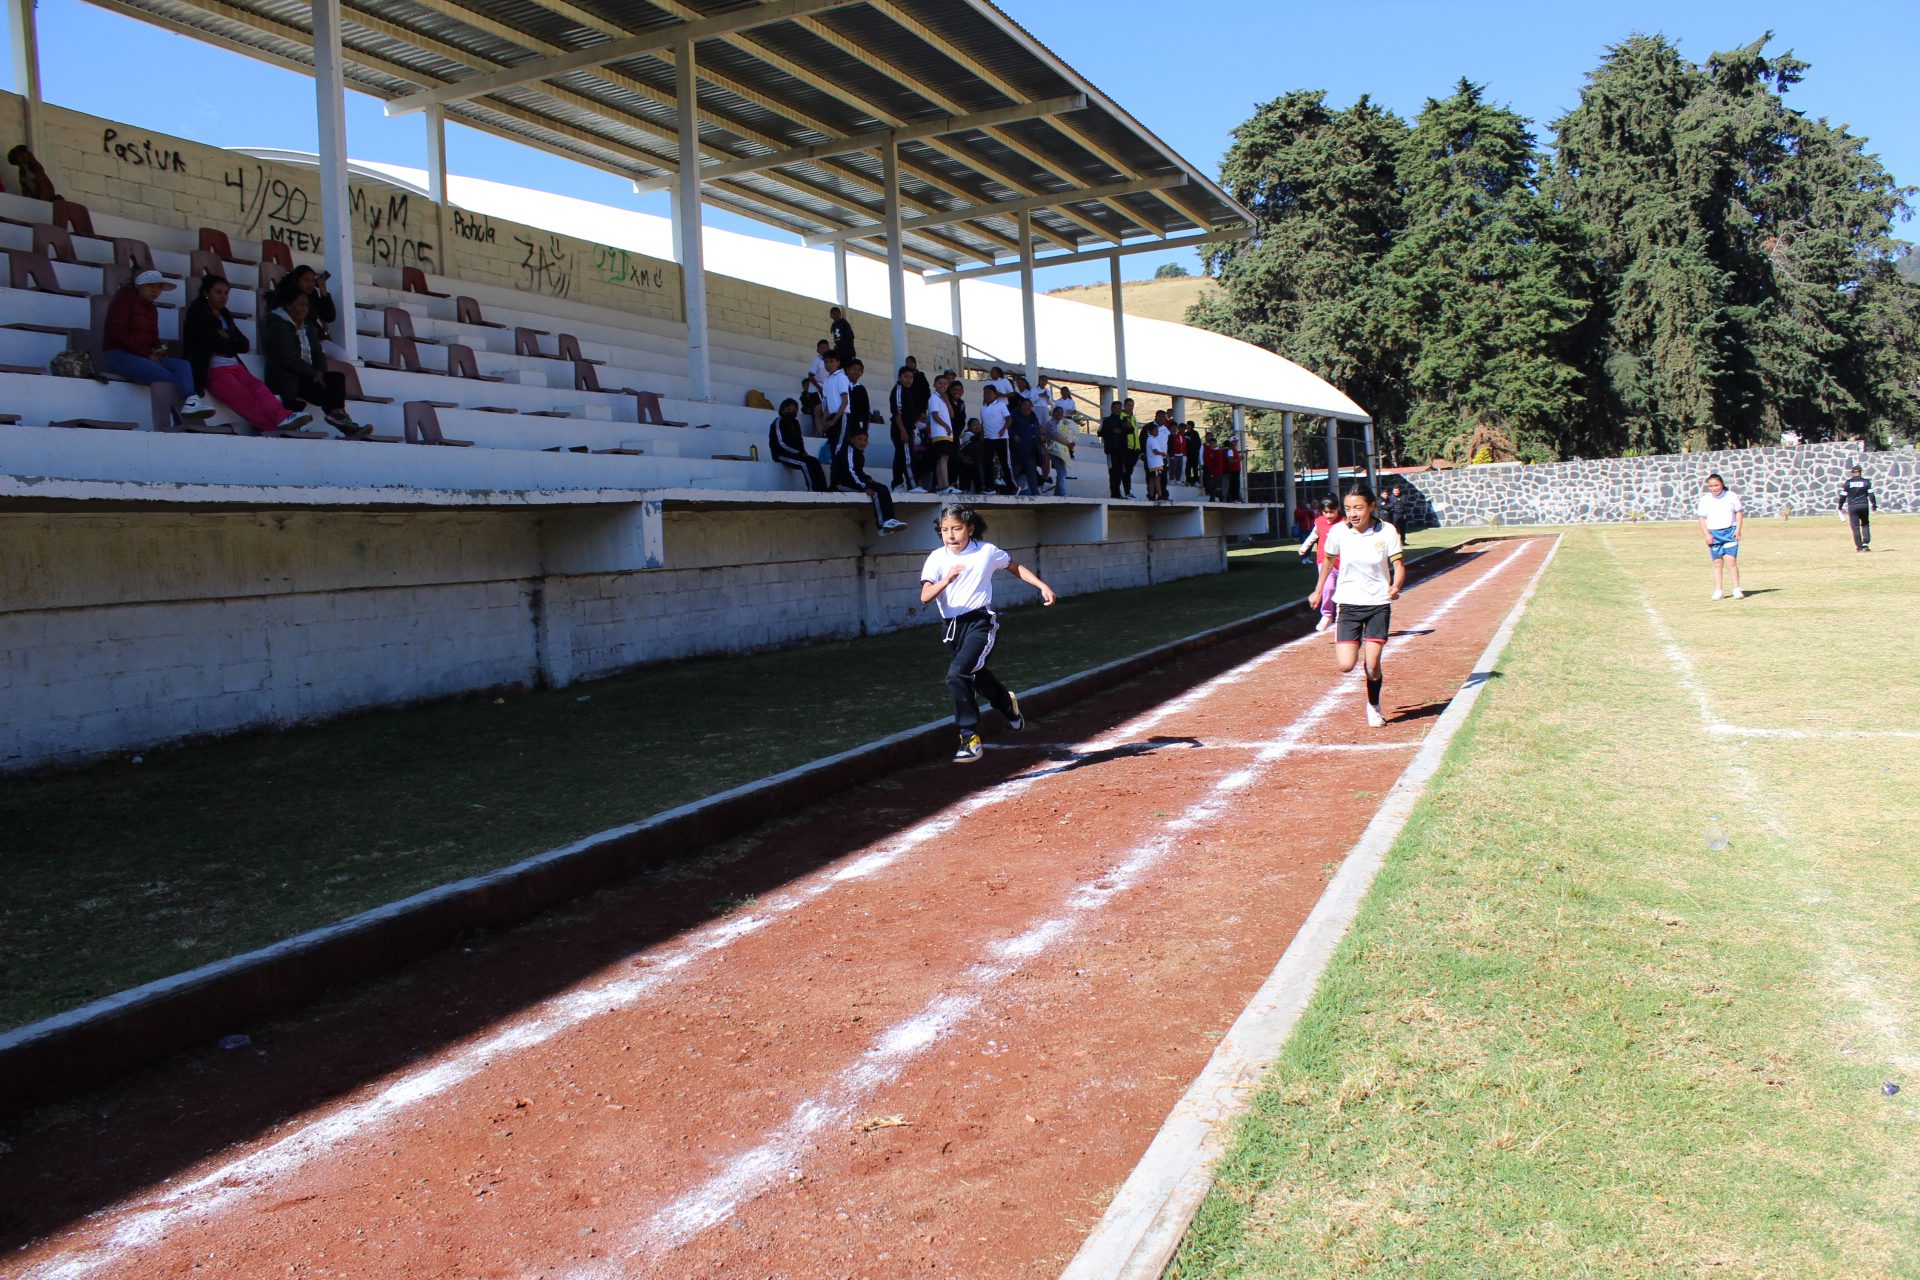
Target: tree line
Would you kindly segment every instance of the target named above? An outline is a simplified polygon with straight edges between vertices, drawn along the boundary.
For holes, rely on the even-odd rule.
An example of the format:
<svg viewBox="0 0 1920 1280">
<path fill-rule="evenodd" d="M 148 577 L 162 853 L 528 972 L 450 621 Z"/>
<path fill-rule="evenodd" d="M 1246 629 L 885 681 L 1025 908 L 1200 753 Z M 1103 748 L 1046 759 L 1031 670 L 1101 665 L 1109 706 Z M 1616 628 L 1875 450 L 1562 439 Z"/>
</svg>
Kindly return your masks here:
<svg viewBox="0 0 1920 1280">
<path fill-rule="evenodd" d="M 1768 55 L 1769 36 L 1693 64 L 1664 36 L 1635 35 L 1608 49 L 1573 109 L 1551 124 L 1552 150 L 1538 146 L 1531 123 L 1464 78 L 1409 123 L 1365 97 L 1340 110 L 1320 91 L 1293 91 L 1262 105 L 1237 129 L 1222 168 L 1222 185 L 1258 216 L 1256 237 L 1212 252 L 1207 265 L 1223 286 L 1190 309 L 1188 321 L 1271 348 L 1328 379 L 1373 414 L 1383 456 L 1412 464 L 1443 457 L 1462 462 L 1491 439 L 1526 461 L 1774 444 L 1790 431 L 1807 440 L 1856 439 L 1880 445 L 1913 437 L 1920 426 L 1920 286 L 1896 267 L 1908 196 L 1857 135 L 1789 108 L 1785 97 L 1809 67 L 1790 53 Z"/>
</svg>

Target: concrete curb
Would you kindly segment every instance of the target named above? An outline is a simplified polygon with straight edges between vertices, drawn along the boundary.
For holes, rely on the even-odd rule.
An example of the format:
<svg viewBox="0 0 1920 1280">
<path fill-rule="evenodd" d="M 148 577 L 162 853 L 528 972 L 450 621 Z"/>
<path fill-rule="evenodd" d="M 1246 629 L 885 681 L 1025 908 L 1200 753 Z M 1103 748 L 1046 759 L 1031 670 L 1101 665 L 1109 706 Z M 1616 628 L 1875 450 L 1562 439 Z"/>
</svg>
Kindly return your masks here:
<svg viewBox="0 0 1920 1280">
<path fill-rule="evenodd" d="M 451 882 L 267 946 L 123 991 L 53 1017 L 0 1034 L 0 1110 L 98 1084 L 341 987 L 420 959 L 475 927 L 503 927 L 628 877 L 690 847 L 721 841 L 828 796 L 951 751 L 951 724 L 940 719 L 628 824 L 611 828 L 488 873 Z M 1263 629 L 1307 609 L 1303 598 L 1063 678 L 1022 693 L 1022 702 L 1036 715 L 1051 714 L 1165 662 Z M 1479 538 L 1423 557 L 1409 565 L 1409 578 L 1428 576 Z"/>
<path fill-rule="evenodd" d="M 1398 780 L 1262 987 L 1257 991 L 1188 1091 L 1183 1095 L 1100 1220 L 1061 1275 L 1061 1280 L 1160 1280 L 1213 1182 L 1212 1170 L 1231 1138 L 1227 1123 L 1242 1113 L 1306 1008 L 1325 969 L 1457 732 L 1464 724 L 1561 543 L 1559 537 L 1476 663 L 1473 671 Z"/>
</svg>

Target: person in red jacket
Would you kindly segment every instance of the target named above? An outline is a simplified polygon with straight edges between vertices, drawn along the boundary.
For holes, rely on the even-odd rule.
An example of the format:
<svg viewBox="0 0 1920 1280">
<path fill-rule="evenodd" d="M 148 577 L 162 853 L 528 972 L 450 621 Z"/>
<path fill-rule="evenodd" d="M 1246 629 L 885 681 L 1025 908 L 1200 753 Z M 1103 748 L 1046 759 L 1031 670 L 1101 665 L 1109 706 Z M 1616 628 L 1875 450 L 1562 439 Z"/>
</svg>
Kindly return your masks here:
<svg viewBox="0 0 1920 1280">
<path fill-rule="evenodd" d="M 1206 477 L 1207 494 L 1210 501 L 1220 501 L 1222 496 L 1226 467 L 1226 452 L 1216 443 L 1212 434 L 1205 436 L 1202 458 Z"/>
<path fill-rule="evenodd" d="M 143 270 L 117 292 L 109 306 L 103 328 L 102 358 L 108 372 L 140 385 L 170 380 L 178 389 L 183 403 L 175 413 L 176 418 L 205 419 L 214 413 L 196 393 L 193 372 L 188 361 L 172 354 L 159 337 L 157 298 L 173 286 L 158 270 Z"/>
<path fill-rule="evenodd" d="M 1229 436 L 1222 444 L 1224 478 L 1225 502 L 1238 503 L 1242 501 L 1241 485 L 1242 467 L 1242 457 L 1235 437 Z"/>
</svg>

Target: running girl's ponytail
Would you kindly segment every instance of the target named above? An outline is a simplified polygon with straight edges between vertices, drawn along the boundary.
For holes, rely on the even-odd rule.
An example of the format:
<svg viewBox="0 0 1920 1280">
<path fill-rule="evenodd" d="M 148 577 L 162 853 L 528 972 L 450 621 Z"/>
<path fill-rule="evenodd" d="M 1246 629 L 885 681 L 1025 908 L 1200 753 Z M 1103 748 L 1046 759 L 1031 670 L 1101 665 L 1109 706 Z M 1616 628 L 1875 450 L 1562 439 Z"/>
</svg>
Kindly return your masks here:
<svg viewBox="0 0 1920 1280">
<path fill-rule="evenodd" d="M 936 530 L 950 520 L 969 526 L 971 537 L 976 540 L 982 538 L 987 530 L 987 522 L 976 510 L 964 504 L 956 503 L 942 506 L 936 518 Z"/>
</svg>

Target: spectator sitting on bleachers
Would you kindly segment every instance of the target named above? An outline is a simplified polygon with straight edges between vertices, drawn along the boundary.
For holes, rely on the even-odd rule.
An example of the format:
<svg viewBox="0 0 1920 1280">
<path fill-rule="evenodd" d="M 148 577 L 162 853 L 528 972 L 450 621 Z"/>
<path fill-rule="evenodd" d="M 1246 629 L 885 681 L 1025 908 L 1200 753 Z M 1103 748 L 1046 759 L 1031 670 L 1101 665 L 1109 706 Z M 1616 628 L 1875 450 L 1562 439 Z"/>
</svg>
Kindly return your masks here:
<svg viewBox="0 0 1920 1280">
<path fill-rule="evenodd" d="M 295 287 L 282 304 L 267 316 L 262 340 L 266 372 L 264 381 L 288 409 L 298 409 L 308 402 L 319 404 L 326 422 L 352 439 L 370 431 L 357 425 L 345 412 L 345 375 L 327 368 L 323 332 L 312 314 L 309 295 Z"/>
<path fill-rule="evenodd" d="M 312 420 L 310 415 L 289 412 L 266 386 L 247 370 L 239 358 L 251 348 L 228 309 L 229 281 L 211 274 L 202 277 L 199 292 L 182 321 L 182 346 L 192 372 L 197 395 L 205 395 L 209 390 L 262 434 L 298 429 Z"/>
<path fill-rule="evenodd" d="M 327 288 L 330 273 L 316 273 L 312 267 L 302 264 L 283 277 L 276 289 L 273 308 L 284 309 L 288 300 L 297 292 L 308 299 L 309 324 L 318 324 L 323 355 L 346 359 L 346 350 L 332 339 L 331 331 L 338 318 L 336 305 Z"/>
<path fill-rule="evenodd" d="M 170 380 L 179 391 L 183 404 L 174 411 L 176 418 L 203 419 L 212 416 L 213 410 L 202 403 L 195 389 L 193 371 L 187 361 L 171 354 L 159 338 L 157 300 L 161 293 L 174 287 L 158 270 L 141 271 L 114 295 L 105 317 L 102 338 L 102 358 L 107 372 L 143 386 Z"/>
<path fill-rule="evenodd" d="M 21 195 L 33 199 L 50 202 L 60 199 L 57 188 L 48 173 L 26 144 L 15 145 L 7 154 L 8 162 L 14 164 L 17 170 Z"/>
<path fill-rule="evenodd" d="M 831 346 L 843 369 L 852 363 L 857 357 L 854 332 L 841 307 L 835 306 L 830 309 L 830 324 Z"/>
<path fill-rule="evenodd" d="M 801 472 L 810 492 L 824 491 L 828 486 L 820 464 L 806 449 L 799 402 L 790 396 L 780 403 L 777 416 L 770 424 L 768 431 L 769 451 L 772 459 L 782 465 Z"/>
<path fill-rule="evenodd" d="M 833 488 L 842 491 L 866 492 L 874 506 L 879 532 L 882 536 L 904 527 L 904 523 L 895 517 L 890 488 L 868 476 L 864 469 L 864 452 L 868 439 L 867 424 L 860 422 L 850 424 L 845 436 L 845 444 L 833 457 Z"/>
</svg>

